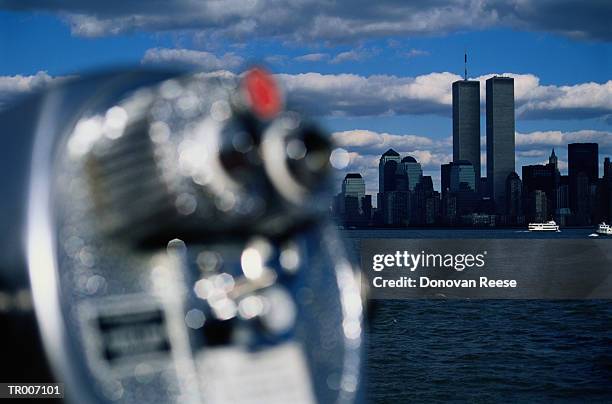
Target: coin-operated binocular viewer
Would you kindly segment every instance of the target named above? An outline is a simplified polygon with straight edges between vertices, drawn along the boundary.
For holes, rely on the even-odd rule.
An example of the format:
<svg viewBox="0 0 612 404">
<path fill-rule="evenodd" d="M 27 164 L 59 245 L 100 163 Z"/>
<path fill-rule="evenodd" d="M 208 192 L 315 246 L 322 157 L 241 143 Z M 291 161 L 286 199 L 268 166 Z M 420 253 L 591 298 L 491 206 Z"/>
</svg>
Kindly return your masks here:
<svg viewBox="0 0 612 404">
<path fill-rule="evenodd" d="M 25 241 L 24 265 L 28 268 L 35 310 L 44 345 L 58 382 L 64 382 L 68 398 L 75 402 L 170 403 L 352 403 L 359 394 L 362 336 L 362 305 L 358 282 L 336 230 L 327 220 L 330 139 L 319 127 L 296 112 L 287 109 L 274 77 L 256 67 L 237 79 L 219 74 L 179 74 L 155 71 L 129 71 L 85 77 L 61 83 L 3 114 L 0 123 L 14 140 L 5 150 L 8 160 L 21 162 L 15 169 L 24 192 L 5 190 L 14 205 L 22 204 L 11 225 Z"/>
</svg>

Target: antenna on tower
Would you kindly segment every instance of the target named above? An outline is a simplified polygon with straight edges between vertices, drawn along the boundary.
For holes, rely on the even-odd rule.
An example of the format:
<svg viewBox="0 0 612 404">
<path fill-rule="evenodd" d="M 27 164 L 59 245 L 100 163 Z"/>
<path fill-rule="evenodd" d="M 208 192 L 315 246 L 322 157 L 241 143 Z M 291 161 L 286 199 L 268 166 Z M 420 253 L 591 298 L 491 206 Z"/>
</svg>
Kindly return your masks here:
<svg viewBox="0 0 612 404">
<path fill-rule="evenodd" d="M 468 81 L 467 80 L 467 52 L 465 49 L 464 54 L 464 80 Z"/>
</svg>

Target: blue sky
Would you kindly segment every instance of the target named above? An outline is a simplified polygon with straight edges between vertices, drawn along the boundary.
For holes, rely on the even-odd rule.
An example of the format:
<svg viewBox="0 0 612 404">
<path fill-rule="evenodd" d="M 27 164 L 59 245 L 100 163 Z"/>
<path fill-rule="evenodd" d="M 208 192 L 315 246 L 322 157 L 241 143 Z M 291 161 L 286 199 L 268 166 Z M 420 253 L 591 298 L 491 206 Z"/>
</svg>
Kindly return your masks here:
<svg viewBox="0 0 612 404">
<path fill-rule="evenodd" d="M 363 11 L 350 9 L 302 8 L 304 19 L 294 20 L 296 11 L 261 11 L 265 1 L 253 1 L 245 8 L 232 1 L 193 12 L 191 2 L 180 2 L 166 13 L 128 0 L 123 7 L 68 1 L 64 7 L 52 1 L 7 3 L 12 10 L 0 11 L 0 104 L 7 104 L 20 95 L 46 85 L 56 77 L 81 74 L 106 67 L 165 64 L 204 70 L 226 69 L 238 73 L 252 62 L 264 62 L 277 74 L 296 101 L 321 120 L 353 157 L 347 170 L 365 173 L 370 192 L 376 191 L 376 159 L 384 148 L 393 147 L 403 154 L 412 154 L 422 161 L 426 173 L 439 178 L 439 166 L 452 152 L 447 141 L 452 133 L 449 101 L 450 83 L 463 73 L 463 51 L 469 51 L 469 77 L 485 79 L 488 74 L 513 73 L 517 100 L 517 172 L 522 164 L 542 162 L 551 148 L 556 147 L 564 168 L 566 141 L 599 141 L 602 155 L 612 153 L 612 36 L 606 29 L 611 17 L 610 7 L 601 9 L 598 1 L 577 13 L 566 0 L 556 3 L 559 16 L 541 17 L 537 10 L 516 1 L 513 9 L 491 2 L 460 1 L 470 13 L 464 20 L 454 19 L 458 11 L 443 19 L 436 10 L 416 2 L 408 7 L 384 1 Z M 544 1 L 539 6 L 544 12 L 556 4 Z M 484 115 L 480 132 L 484 137 Z M 566 16 L 577 16 L 572 23 Z"/>
</svg>

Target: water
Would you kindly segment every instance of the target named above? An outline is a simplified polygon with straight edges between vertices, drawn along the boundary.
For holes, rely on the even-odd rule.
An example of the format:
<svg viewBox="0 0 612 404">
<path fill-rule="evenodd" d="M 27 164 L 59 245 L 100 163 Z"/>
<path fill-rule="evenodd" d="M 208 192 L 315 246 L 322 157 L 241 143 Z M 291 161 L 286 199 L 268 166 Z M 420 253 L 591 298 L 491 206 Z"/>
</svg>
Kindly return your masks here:
<svg viewBox="0 0 612 404">
<path fill-rule="evenodd" d="M 433 402 L 439 401 L 493 402 L 612 402 L 612 396 L 612 304 L 608 301 L 492 301 L 394 300 L 381 302 L 369 328 L 368 368 L 367 402 L 378 403 Z"/>
<path fill-rule="evenodd" d="M 612 402 L 612 301 L 478 300 L 380 300 L 375 307 L 375 313 L 369 324 L 368 334 L 366 399 L 370 403 L 445 402 L 587 402 Z M 403 230 L 353 230 L 344 232 L 356 249 L 361 238 L 539 238 L 558 237 L 583 238 L 592 233 L 592 229 L 565 230 L 560 233 L 519 233 L 514 230 Z"/>
</svg>

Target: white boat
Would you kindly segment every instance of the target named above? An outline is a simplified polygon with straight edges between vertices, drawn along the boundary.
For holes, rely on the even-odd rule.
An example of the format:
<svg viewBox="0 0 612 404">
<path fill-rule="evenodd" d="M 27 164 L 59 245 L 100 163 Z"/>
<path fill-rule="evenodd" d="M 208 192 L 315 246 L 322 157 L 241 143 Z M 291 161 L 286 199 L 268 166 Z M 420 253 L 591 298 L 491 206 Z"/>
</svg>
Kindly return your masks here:
<svg viewBox="0 0 612 404">
<path fill-rule="evenodd" d="M 602 223 L 598 225 L 598 226 L 596 233 L 603 235 L 612 235 L 612 226 L 605 223 Z"/>
<path fill-rule="evenodd" d="M 555 221 L 549 221 L 545 223 L 529 223 L 528 228 L 529 231 L 552 231 L 556 232 L 559 231 L 559 227 L 556 223 Z"/>
</svg>

